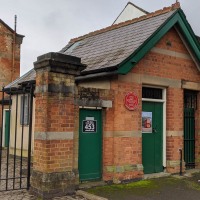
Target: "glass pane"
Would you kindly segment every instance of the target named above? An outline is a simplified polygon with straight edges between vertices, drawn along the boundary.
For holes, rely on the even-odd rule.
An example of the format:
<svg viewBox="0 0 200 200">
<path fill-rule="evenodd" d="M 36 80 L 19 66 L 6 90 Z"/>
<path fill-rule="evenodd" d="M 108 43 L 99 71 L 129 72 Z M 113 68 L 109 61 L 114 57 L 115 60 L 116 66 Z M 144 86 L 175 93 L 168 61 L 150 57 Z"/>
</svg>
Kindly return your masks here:
<svg viewBox="0 0 200 200">
<path fill-rule="evenodd" d="M 184 107 L 187 108 L 192 108 L 197 109 L 197 92 L 193 91 L 186 90 L 184 93 Z"/>
<path fill-rule="evenodd" d="M 142 90 L 142 98 L 157 99 L 162 99 L 162 89 L 154 88 L 143 87 Z"/>
</svg>

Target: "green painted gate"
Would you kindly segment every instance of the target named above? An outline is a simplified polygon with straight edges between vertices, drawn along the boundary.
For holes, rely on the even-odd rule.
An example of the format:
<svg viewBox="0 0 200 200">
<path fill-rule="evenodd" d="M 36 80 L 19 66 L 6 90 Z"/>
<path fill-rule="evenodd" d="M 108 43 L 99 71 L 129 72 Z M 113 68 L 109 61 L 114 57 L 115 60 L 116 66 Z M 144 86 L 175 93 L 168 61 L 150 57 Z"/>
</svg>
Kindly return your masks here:
<svg viewBox="0 0 200 200">
<path fill-rule="evenodd" d="M 195 112 L 194 108 L 185 108 L 184 111 L 184 159 L 187 168 L 194 168 L 195 164 Z"/>
<path fill-rule="evenodd" d="M 5 112 L 5 147 L 8 147 L 9 143 L 10 133 L 10 112 L 11 111 L 7 110 Z"/>
<path fill-rule="evenodd" d="M 101 110 L 82 109 L 80 110 L 79 121 L 79 173 L 80 181 L 93 180 L 101 179 L 102 175 L 102 117 Z"/>
<path fill-rule="evenodd" d="M 144 169 L 144 173 L 147 174 L 162 172 L 163 170 L 163 103 L 149 102 L 143 102 L 142 107 L 142 161 Z"/>
</svg>

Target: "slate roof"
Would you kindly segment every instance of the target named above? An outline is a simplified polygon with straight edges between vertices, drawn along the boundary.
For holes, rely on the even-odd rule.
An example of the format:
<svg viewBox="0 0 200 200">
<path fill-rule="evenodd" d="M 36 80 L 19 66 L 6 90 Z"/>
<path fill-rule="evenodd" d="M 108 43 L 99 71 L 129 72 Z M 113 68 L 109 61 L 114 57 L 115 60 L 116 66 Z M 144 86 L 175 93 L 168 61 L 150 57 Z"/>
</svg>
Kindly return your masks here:
<svg viewBox="0 0 200 200">
<path fill-rule="evenodd" d="M 32 81 L 35 81 L 36 77 L 36 73 L 34 69 L 32 69 L 26 73 L 22 76 L 17 79 L 6 86 L 5 89 L 14 88 L 18 88 L 20 84 Z"/>
<path fill-rule="evenodd" d="M 153 33 L 157 30 L 176 12 L 180 5 L 174 4 L 170 7 L 164 8 L 163 10 L 159 10 L 153 13 L 150 13 L 141 17 L 108 27 L 71 40 L 60 52 L 68 55 L 75 56 L 81 58 L 81 63 L 87 65 L 87 67 L 83 73 L 93 73 L 103 71 L 109 71 L 117 69 L 118 65 L 128 58 L 131 54 L 137 50 L 147 39 L 151 37 Z M 17 88 L 21 83 L 35 80 L 36 74 L 34 68 L 21 77 L 9 84 L 4 88 Z"/>
<path fill-rule="evenodd" d="M 103 71 L 109 71 L 115 68 L 135 51 L 164 23 L 176 12 L 176 7 L 169 7 L 163 9 L 132 20 L 108 27 L 105 29 L 100 30 L 75 39 L 71 40 L 69 44 L 61 50 L 62 53 L 73 56 L 80 57 L 83 64 L 87 65 L 87 68 L 82 73 L 91 73 Z"/>
</svg>

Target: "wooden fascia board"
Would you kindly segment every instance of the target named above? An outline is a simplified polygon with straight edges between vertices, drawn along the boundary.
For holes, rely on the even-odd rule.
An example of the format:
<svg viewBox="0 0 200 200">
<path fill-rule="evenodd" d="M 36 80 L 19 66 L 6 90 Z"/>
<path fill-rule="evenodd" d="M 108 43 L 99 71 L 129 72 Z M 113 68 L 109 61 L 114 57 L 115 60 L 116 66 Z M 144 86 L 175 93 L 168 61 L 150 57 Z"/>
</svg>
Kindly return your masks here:
<svg viewBox="0 0 200 200">
<path fill-rule="evenodd" d="M 184 44 L 192 59 L 196 65 L 199 71 L 200 71 L 200 62 L 199 57 L 198 59 L 191 47 L 190 45 L 189 47 L 189 44 L 185 37 L 183 35 L 181 31 L 180 33 L 180 28 L 175 26 L 175 30 L 176 30 L 179 36 Z"/>
<path fill-rule="evenodd" d="M 179 10 L 173 14 L 157 31 L 142 44 L 133 54 L 120 64 L 118 70 L 118 74 L 126 74 L 148 53 L 164 35 L 176 24 L 178 24 L 182 32 L 190 46 L 198 60 L 200 60 L 200 46 L 189 24 L 185 18 L 183 12 Z"/>
<path fill-rule="evenodd" d="M 183 15 L 184 15 L 181 11 L 180 15 L 181 13 L 180 18 L 183 19 L 178 21 L 178 26 L 179 24 L 180 29 L 179 29 L 182 34 L 188 43 L 188 44 L 191 48 L 191 49 L 195 54 L 195 55 L 198 59 L 200 62 L 200 45 L 191 27 L 187 21 L 185 20 L 184 19 Z"/>
</svg>

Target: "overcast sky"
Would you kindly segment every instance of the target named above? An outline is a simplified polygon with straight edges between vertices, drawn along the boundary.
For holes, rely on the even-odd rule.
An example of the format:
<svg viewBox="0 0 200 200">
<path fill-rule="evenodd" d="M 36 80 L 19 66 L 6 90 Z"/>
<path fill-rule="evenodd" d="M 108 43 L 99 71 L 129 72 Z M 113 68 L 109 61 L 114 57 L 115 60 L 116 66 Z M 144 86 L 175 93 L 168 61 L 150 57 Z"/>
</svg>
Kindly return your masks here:
<svg viewBox="0 0 200 200">
<path fill-rule="evenodd" d="M 25 35 L 21 49 L 21 75 L 33 68 L 33 62 L 36 61 L 37 57 L 38 56 L 48 52 L 56 52 L 63 48 L 71 38 L 77 37 L 92 31 L 111 25 L 116 18 L 126 5 L 129 0 L 0 0 L 0 18 L 12 28 L 14 28 L 14 15 L 16 14 L 18 19 L 17 26 L 17 33 Z M 190 24 L 197 35 L 200 35 L 200 28 L 199 21 L 200 15 L 199 11 L 200 5 L 200 0 L 180 0 L 181 6 L 185 13 Z M 151 12 L 164 7 L 170 6 L 176 0 L 130 0 L 131 2 L 144 9 Z"/>
</svg>

